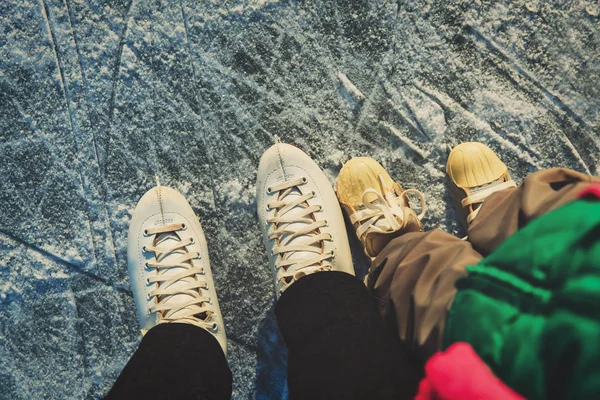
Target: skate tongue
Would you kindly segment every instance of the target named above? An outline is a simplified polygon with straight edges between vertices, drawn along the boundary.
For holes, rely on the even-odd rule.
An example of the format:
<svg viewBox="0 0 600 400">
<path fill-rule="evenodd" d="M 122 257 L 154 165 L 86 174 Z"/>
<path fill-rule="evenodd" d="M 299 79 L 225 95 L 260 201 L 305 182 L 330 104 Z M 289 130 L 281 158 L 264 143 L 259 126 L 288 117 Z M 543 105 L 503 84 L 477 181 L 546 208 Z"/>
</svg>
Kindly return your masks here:
<svg viewBox="0 0 600 400">
<path fill-rule="evenodd" d="M 156 241 L 156 245 L 161 247 L 168 248 L 178 245 L 182 239 L 176 232 L 168 232 L 159 235 Z M 158 300 L 163 304 L 173 306 L 188 302 L 196 298 L 189 294 L 182 293 L 180 294 L 160 296 Z M 191 261 L 186 261 L 183 266 L 179 266 L 162 269 L 158 274 L 167 276 L 181 273 L 192 267 Z M 171 252 L 164 257 L 161 261 L 163 263 L 176 263 L 179 258 L 187 253 L 184 249 L 180 249 Z M 168 289 L 175 289 L 197 281 L 192 277 L 187 277 L 179 280 L 172 284 Z M 195 309 L 201 310 L 197 305 L 191 305 L 170 315 L 170 319 L 179 317 L 185 314 L 189 315 L 188 311 Z M 207 313 L 203 312 L 197 315 L 199 319 L 205 319 Z"/>
</svg>

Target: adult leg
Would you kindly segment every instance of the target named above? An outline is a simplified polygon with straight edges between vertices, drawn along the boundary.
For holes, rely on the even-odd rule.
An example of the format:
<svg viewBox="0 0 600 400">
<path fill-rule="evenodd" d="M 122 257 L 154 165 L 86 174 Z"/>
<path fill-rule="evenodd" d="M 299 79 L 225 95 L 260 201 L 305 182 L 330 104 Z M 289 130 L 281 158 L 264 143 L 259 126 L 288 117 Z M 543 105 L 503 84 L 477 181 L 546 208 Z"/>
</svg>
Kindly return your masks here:
<svg viewBox="0 0 600 400">
<path fill-rule="evenodd" d="M 281 333 L 289 349 L 288 382 L 290 399 L 412 399 L 416 392 L 420 376 L 412 362 L 407 347 L 398 341 L 384 325 L 373 300 L 363 283 L 353 276 L 342 272 L 333 271 L 305 276 L 289 287 L 280 298 L 276 306 L 276 313 Z"/>
<path fill-rule="evenodd" d="M 232 375 L 219 342 L 207 331 L 194 325 L 181 323 L 160 324 L 149 330 L 142 340 L 139 347 L 121 373 L 106 399 L 188 399 L 217 400 L 230 398 L 232 389 Z"/>
</svg>

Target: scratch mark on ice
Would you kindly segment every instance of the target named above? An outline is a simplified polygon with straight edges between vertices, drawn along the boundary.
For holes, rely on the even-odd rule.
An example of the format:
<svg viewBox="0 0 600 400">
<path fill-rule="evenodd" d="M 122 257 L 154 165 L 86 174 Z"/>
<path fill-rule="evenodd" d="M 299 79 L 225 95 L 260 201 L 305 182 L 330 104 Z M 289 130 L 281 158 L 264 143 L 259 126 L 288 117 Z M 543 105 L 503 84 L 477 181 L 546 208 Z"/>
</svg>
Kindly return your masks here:
<svg viewBox="0 0 600 400">
<path fill-rule="evenodd" d="M 497 55 L 507 63 L 521 76 L 525 78 L 535 87 L 554 105 L 560 110 L 565 112 L 575 121 L 584 128 L 588 128 L 588 124 L 556 95 L 554 94 L 537 79 L 532 74 L 527 71 L 497 45 L 495 44 L 493 40 L 486 37 L 475 28 L 471 26 L 469 30 L 479 43 L 483 44 L 488 50 Z"/>
<path fill-rule="evenodd" d="M 70 96 L 67 89 L 65 82 L 65 76 L 63 71 L 61 59 L 58 50 L 56 39 L 53 31 L 51 25 L 49 18 L 49 10 L 45 0 L 40 0 L 40 4 L 42 8 L 42 12 L 51 41 L 53 52 L 54 52 L 55 60 L 59 74 L 62 91 L 67 105 L 70 125 L 72 131 L 75 136 L 72 112 L 70 102 Z"/>
<path fill-rule="evenodd" d="M 454 112 L 461 115 L 471 122 L 475 128 L 484 132 L 490 137 L 498 142 L 498 143 L 514 152 L 517 156 L 536 168 L 537 171 L 543 168 L 527 153 L 521 150 L 514 144 L 504 138 L 495 131 L 492 128 L 489 123 L 480 119 L 474 114 L 465 109 L 445 93 L 436 91 L 435 89 L 425 87 L 422 83 L 414 80 L 413 85 L 424 94 L 435 102 L 446 111 Z"/>
<path fill-rule="evenodd" d="M 502 62 L 508 65 L 509 69 L 513 71 L 527 82 L 545 98 L 559 115 L 564 114 L 579 127 L 585 137 L 578 137 L 579 133 L 569 135 L 569 132 L 564 131 L 565 144 L 572 152 L 574 156 L 578 159 L 588 174 L 591 167 L 597 164 L 597 156 L 600 152 L 600 140 L 596 135 L 592 134 L 588 131 L 590 128 L 587 122 L 570 108 L 562 99 L 552 92 L 538 80 L 535 76 L 523 67 L 512 57 L 491 39 L 486 37 L 474 27 L 470 27 L 469 31 L 475 39 L 476 44 L 485 47 L 485 49 L 499 57 Z M 514 79 L 506 69 L 499 67 L 514 84 L 525 90 L 519 81 Z"/>
<path fill-rule="evenodd" d="M 4 235 L 4 240 L 9 240 L 17 243 L 17 245 L 21 245 L 29 251 L 32 251 L 72 271 L 85 276 L 93 280 L 130 296 L 132 296 L 131 290 L 114 285 L 107 279 L 94 274 L 83 269 L 84 267 L 83 263 L 79 263 L 67 260 L 58 255 L 32 244 L 27 242 L 20 238 L 2 230 L 0 230 L 0 235 Z"/>
<path fill-rule="evenodd" d="M 77 134 L 73 120 L 73 110 L 71 106 L 71 98 L 66 85 L 66 81 L 55 35 L 51 27 L 50 18 L 49 19 L 50 12 L 45 0 L 40 0 L 40 3 L 48 32 L 51 42 L 60 79 L 63 94 L 67 107 L 67 112 L 69 119 L 70 129 L 74 139 L 76 157 L 79 155 L 80 151 L 77 141 Z M 79 165 L 77 169 L 82 191 L 86 194 L 87 190 L 81 166 Z M 78 165 L 80 160 L 76 159 Z M 89 209 L 88 211 L 88 218 L 89 216 Z"/>
<path fill-rule="evenodd" d="M 134 0 L 130 0 L 130 2 L 127 8 L 125 16 L 124 15 L 125 24 L 122 31 L 120 35 L 119 47 L 118 49 L 117 58 L 115 66 L 113 70 L 112 79 L 112 87 L 109 104 L 109 122 L 112 123 L 115 105 L 115 101 L 117 85 L 117 82 L 121 64 L 122 56 L 129 24 L 131 18 L 129 14 L 133 6 Z"/>
<path fill-rule="evenodd" d="M 211 15 L 207 15 L 201 16 L 205 21 L 209 21 L 216 20 L 220 18 L 242 14 L 248 12 L 256 12 L 265 8 L 271 6 L 278 4 L 280 0 L 250 0 L 247 5 L 241 5 L 235 6 L 229 9 L 221 8 L 217 9 L 215 14 Z"/>
<path fill-rule="evenodd" d="M 427 139 L 431 139 L 429 135 L 424 130 L 415 113 L 406 100 L 405 95 L 393 86 L 386 82 L 384 85 L 384 90 L 389 97 L 388 102 L 391 108 L 408 127 L 413 132 Z M 399 103 L 403 106 L 404 110 L 394 104 Z"/>
<path fill-rule="evenodd" d="M 346 75 L 338 71 L 337 75 L 336 75 L 338 79 L 348 94 L 354 98 L 355 100 L 362 101 L 366 98 L 361 91 L 350 81 Z"/>
<path fill-rule="evenodd" d="M 423 159 L 426 159 L 429 154 L 427 154 L 413 143 L 411 140 L 406 137 L 395 127 L 391 124 L 386 122 L 379 122 L 380 125 L 388 130 L 398 138 L 408 149 L 416 154 Z"/>
<path fill-rule="evenodd" d="M 99 155 L 97 147 L 97 141 L 95 133 L 92 127 L 92 123 L 89 108 L 87 104 L 89 97 L 89 84 L 85 72 L 83 65 L 82 57 L 80 48 L 75 30 L 73 23 L 73 14 L 71 4 L 71 0 L 65 0 L 65 4 L 67 9 L 69 22 L 77 56 L 83 85 L 85 94 L 86 104 L 86 108 L 89 122 L 92 141 L 93 146 L 94 150 L 94 155 L 99 168 L 100 166 Z"/>
<path fill-rule="evenodd" d="M 201 115 L 196 114 L 202 127 L 202 138 L 206 152 L 206 156 L 209 169 L 209 175 L 214 208 L 216 211 L 217 204 L 219 204 L 217 190 L 214 175 L 215 168 L 214 167 L 214 162 L 212 159 L 212 153 L 210 150 L 206 134 L 207 130 L 205 123 L 205 118 Z M 182 16 L 186 41 L 190 63 L 192 68 L 194 86 L 197 86 L 198 81 L 196 69 L 193 59 L 193 55 L 189 32 L 188 21 L 188 17 L 185 11 L 182 0 L 179 1 Z M 196 100 L 196 102 L 200 107 L 201 103 L 196 90 L 194 89 Z M 202 114 L 202 110 L 200 108 L 198 113 Z M 190 110 L 194 108 L 190 106 Z"/>
</svg>

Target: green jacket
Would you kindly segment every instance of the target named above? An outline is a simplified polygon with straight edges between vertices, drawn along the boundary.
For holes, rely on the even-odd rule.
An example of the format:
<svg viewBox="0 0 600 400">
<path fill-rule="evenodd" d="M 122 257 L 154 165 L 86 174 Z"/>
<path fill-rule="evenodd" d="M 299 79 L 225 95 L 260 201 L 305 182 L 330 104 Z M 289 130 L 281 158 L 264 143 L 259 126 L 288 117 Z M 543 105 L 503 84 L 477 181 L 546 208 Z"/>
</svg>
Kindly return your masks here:
<svg viewBox="0 0 600 400">
<path fill-rule="evenodd" d="M 467 267 L 468 275 L 457 282 L 458 292 L 450 310 L 444 335 L 444 347 L 458 341 L 469 342 L 499 378 L 528 399 L 600 399 L 600 200 L 577 200 L 535 220 L 512 236 L 493 253 L 475 266 Z"/>
</svg>

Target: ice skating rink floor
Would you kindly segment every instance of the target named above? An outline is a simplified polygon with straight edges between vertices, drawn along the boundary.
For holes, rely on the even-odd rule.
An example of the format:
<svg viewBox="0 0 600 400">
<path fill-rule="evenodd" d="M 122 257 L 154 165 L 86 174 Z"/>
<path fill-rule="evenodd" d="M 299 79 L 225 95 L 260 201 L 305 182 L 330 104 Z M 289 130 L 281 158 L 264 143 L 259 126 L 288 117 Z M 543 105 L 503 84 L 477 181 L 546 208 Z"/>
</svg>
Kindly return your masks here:
<svg viewBox="0 0 600 400">
<path fill-rule="evenodd" d="M 128 222 L 138 198 L 154 184 L 154 177 L 185 194 L 204 226 L 229 342 L 229 360 L 234 376 L 234 399 L 286 399 L 286 354 L 274 321 L 271 277 L 255 214 L 255 178 L 259 158 L 276 136 L 305 150 L 325 171 L 333 183 L 342 163 L 353 156 L 370 156 L 378 159 L 403 186 L 424 191 L 429 207 L 423 226 L 461 234 L 443 175 L 448 145 L 474 140 L 484 142 L 501 155 L 517 181 L 533 171 L 558 165 L 597 175 L 600 155 L 600 8 L 597 1 L 431 1 L 337 0 L 330 1 L 252 0 L 5 0 L 0 1 L 0 389 L 1 399 L 93 399 L 105 395 L 141 339 L 127 274 L 126 249 Z M 367 264 L 353 240 L 356 270 L 364 276 Z"/>
</svg>

